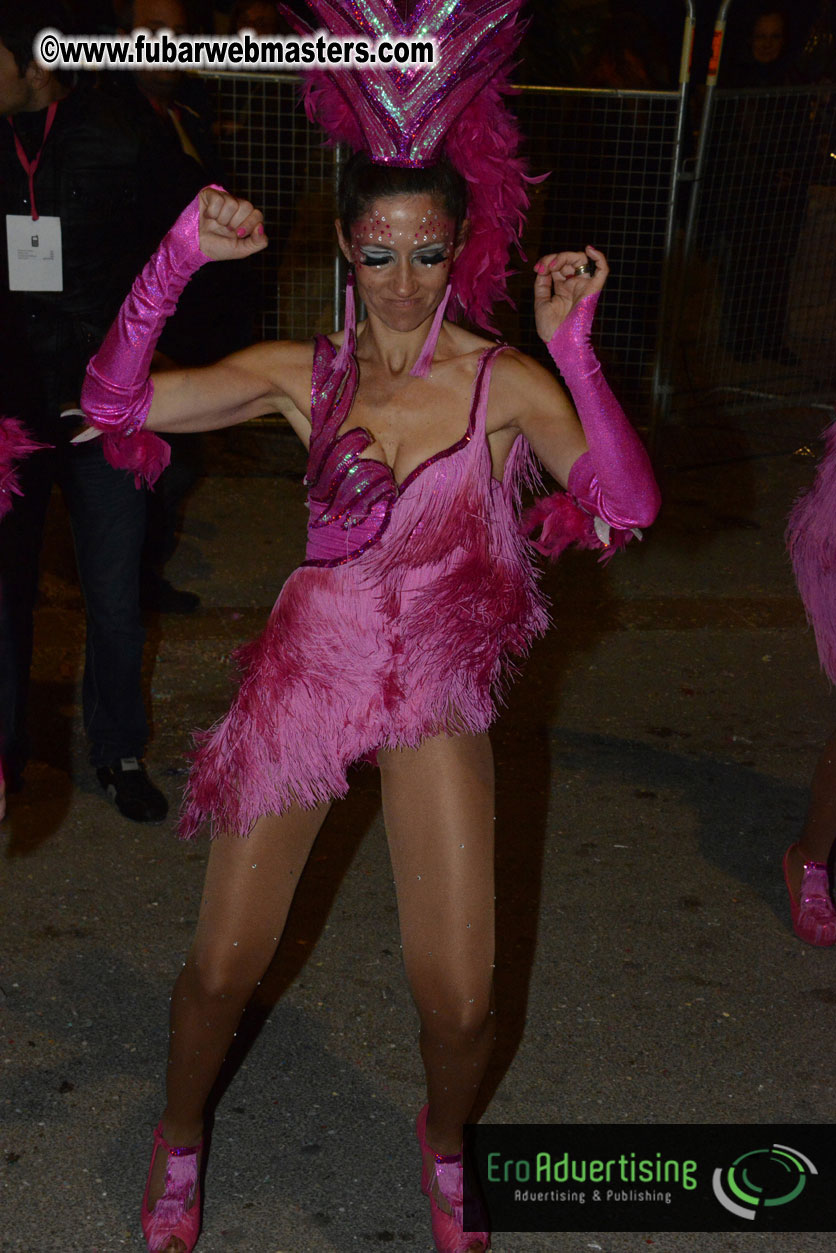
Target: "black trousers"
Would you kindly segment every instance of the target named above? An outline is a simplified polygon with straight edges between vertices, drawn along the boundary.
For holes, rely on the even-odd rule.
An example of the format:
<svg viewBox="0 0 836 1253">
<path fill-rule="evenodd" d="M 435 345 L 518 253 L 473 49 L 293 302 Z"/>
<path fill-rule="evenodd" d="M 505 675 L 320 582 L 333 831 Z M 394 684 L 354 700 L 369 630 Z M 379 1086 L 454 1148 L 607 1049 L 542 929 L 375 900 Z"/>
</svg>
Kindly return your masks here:
<svg viewBox="0 0 836 1253">
<path fill-rule="evenodd" d="M 146 522 L 146 492 L 135 488 L 132 475 L 108 466 L 98 440 L 76 446 L 67 443 L 34 453 L 20 465 L 19 478 L 23 493 L 0 526 L 0 752 L 10 778 L 21 773 L 29 752 L 26 717 L 33 644 L 33 612 L 37 596 L 40 556 L 52 484 L 59 483 L 70 515 L 78 572 L 86 607 L 86 647 L 83 686 L 83 718 L 90 746 L 90 762 L 94 767 L 144 753 L 148 731 L 141 690 L 141 672 L 144 635 L 139 606 L 139 569 Z"/>
</svg>

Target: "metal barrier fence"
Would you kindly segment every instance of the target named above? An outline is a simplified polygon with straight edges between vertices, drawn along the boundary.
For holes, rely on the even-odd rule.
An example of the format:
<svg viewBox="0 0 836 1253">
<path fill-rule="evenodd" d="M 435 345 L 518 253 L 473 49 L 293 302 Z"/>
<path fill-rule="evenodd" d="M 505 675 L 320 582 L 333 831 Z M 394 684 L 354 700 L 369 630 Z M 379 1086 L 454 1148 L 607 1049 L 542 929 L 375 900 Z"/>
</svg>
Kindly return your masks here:
<svg viewBox="0 0 836 1253">
<path fill-rule="evenodd" d="M 552 170 L 549 180 L 533 189 L 532 207 L 522 245 L 531 264 L 542 253 L 591 244 L 605 251 L 612 271 L 598 315 L 596 342 L 610 378 L 632 410 L 645 416 L 651 406 L 653 375 L 666 261 L 670 245 L 671 210 L 683 107 L 682 93 L 524 87 L 516 105 L 533 171 Z M 500 309 L 497 316 L 503 336 L 525 351 L 540 355 L 542 348 L 533 325 L 530 264 L 510 284 L 518 310 Z"/>
<path fill-rule="evenodd" d="M 510 284 L 516 306 L 496 310 L 501 335 L 525 351 L 543 352 L 534 328 L 530 263 L 544 251 L 593 243 L 607 251 L 613 272 L 599 311 L 597 341 L 607 370 L 634 414 L 658 427 L 674 409 L 679 416 L 707 404 L 834 403 L 836 388 L 836 164 L 832 155 L 836 93 L 831 86 L 732 91 L 715 88 L 718 55 L 713 63 L 693 174 L 684 161 L 687 71 L 676 93 L 525 87 L 515 100 L 533 172 L 552 170 L 547 182 L 532 187 L 532 206 L 523 243 L 529 262 Z M 318 129 L 309 125 L 300 106 L 294 76 L 204 75 L 215 97 L 222 155 L 233 187 L 264 207 L 273 246 L 258 259 L 262 297 L 256 336 L 300 338 L 341 326 L 344 271 L 334 243 L 333 223 L 340 154 L 324 147 Z M 694 181 L 686 223 L 677 222 L 677 190 Z M 692 27 L 686 20 L 683 67 L 687 67 Z"/>
<path fill-rule="evenodd" d="M 831 407 L 836 399 L 836 377 L 832 347 L 836 330 L 836 167 L 832 150 L 836 101 L 833 85 L 736 90 L 718 87 L 729 10 L 745 10 L 733 0 L 721 0 L 715 19 L 714 37 L 693 169 L 682 167 L 679 180 L 692 186 L 682 229 L 679 264 L 669 266 L 670 313 L 667 338 L 657 359 L 657 383 L 654 390 L 654 435 L 674 410 L 679 421 L 700 409 L 764 409 L 772 406 Z"/>
<path fill-rule="evenodd" d="M 830 152 L 836 100 L 831 86 L 716 91 L 705 120 L 704 152 L 685 238 L 680 328 L 673 370 L 672 406 L 681 414 L 692 406 L 723 403 L 742 405 L 825 403 L 836 396 L 836 365 L 833 348 L 836 331 L 836 164 Z"/>
<path fill-rule="evenodd" d="M 686 78 L 693 27 L 692 0 L 688 0 L 682 82 L 676 93 L 524 87 L 515 101 L 532 172 L 553 171 L 547 182 L 532 186 L 532 207 L 523 243 L 528 259 L 510 285 L 517 309 L 504 305 L 495 313 L 502 336 L 527 352 L 543 351 L 533 324 L 533 261 L 544 252 L 593 244 L 607 253 L 613 273 L 599 311 L 597 342 L 610 374 L 634 412 L 647 417 L 653 406 L 654 368 L 665 275 L 674 237 L 673 207 L 684 127 Z M 221 152 L 231 187 L 263 208 L 273 246 L 260 258 L 261 307 L 255 333 L 260 338 L 301 338 L 341 326 L 343 277 L 332 230 L 340 155 L 322 146 L 321 132 L 309 125 L 299 103 L 293 76 L 203 74 L 215 100 Z"/>
<path fill-rule="evenodd" d="M 341 327 L 341 305 L 344 280 L 334 233 L 335 192 L 340 154 L 323 146 L 322 132 L 309 124 L 300 105 L 297 76 L 229 73 L 203 76 L 214 98 L 221 160 L 231 189 L 252 201 L 264 214 L 271 247 L 254 259 L 259 278 L 260 300 L 253 331 L 257 339 L 304 339 L 317 332 L 330 332 Z"/>
</svg>

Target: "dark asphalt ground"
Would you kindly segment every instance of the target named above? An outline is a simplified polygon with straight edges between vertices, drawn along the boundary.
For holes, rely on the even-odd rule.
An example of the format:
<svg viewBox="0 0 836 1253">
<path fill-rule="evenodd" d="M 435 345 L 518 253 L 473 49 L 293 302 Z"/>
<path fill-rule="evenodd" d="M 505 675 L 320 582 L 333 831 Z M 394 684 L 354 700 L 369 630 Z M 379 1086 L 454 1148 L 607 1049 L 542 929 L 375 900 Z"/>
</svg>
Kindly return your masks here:
<svg viewBox="0 0 836 1253">
<path fill-rule="evenodd" d="M 795 449 L 813 444 L 824 417 L 810 411 L 773 413 L 672 433 L 661 445 L 666 507 L 652 534 L 603 569 L 589 554 L 572 554 L 545 576 L 555 604 L 555 629 L 537 648 L 494 734 L 498 771 L 499 1038 L 487 1122 L 834 1122 L 836 1098 L 830 1072 L 836 1007 L 836 952 L 803 947 L 791 933 L 779 862 L 803 820 L 809 777 L 836 713 L 795 593 L 781 539 L 788 507 L 812 475 L 813 460 Z M 195 922 L 206 843 L 178 844 L 171 817 L 162 827 L 133 826 L 107 804 L 88 765 L 79 726 L 83 617 L 65 519 L 56 505 L 46 553 L 32 706 L 36 753 L 2 830 L 0 1249 L 7 1253 L 103 1253 L 144 1248 L 137 1219 L 153 1128 L 161 1106 L 168 994 Z M 411 1124 L 423 1098 L 415 1020 L 400 964 L 395 906 L 373 770 L 364 769 L 349 799 L 335 807 L 309 864 L 286 935 L 247 1025 L 216 1116 L 200 1253 L 320 1253 L 432 1247 Z M 155 723 L 148 768 L 177 808 L 190 730 L 220 715 L 230 697 L 228 653 L 257 632 L 303 545 L 302 456 L 285 431 L 249 429 L 207 439 L 208 473 L 190 501 L 184 535 L 168 573 L 204 599 L 196 616 L 150 619 L 146 670 Z M 496 1251 L 816 1253 L 834 1248 L 833 1234 L 566 1233 L 496 1235 Z"/>
</svg>

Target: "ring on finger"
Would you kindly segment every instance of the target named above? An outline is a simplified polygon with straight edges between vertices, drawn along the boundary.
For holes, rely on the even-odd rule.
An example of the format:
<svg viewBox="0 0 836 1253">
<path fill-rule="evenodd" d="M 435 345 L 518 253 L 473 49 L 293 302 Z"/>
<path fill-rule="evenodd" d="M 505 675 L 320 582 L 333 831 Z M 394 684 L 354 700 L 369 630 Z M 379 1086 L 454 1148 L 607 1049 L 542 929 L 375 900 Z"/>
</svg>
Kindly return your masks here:
<svg viewBox="0 0 836 1253">
<path fill-rule="evenodd" d="M 574 276 L 581 276 L 590 274 L 591 270 L 588 263 L 584 263 L 574 268 Z"/>
</svg>

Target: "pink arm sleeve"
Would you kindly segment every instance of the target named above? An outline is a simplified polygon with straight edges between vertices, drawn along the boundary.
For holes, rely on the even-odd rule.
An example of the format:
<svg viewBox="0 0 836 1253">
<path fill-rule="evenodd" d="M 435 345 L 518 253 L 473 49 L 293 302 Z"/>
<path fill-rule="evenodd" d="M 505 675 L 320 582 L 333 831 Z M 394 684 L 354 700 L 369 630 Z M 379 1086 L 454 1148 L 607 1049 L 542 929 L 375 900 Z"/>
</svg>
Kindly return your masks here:
<svg viewBox="0 0 836 1253">
<path fill-rule="evenodd" d="M 153 395 L 153 383 L 148 376 L 152 356 L 166 320 L 175 310 L 178 299 L 192 275 L 209 259 L 199 248 L 199 196 L 184 210 L 138 277 L 99 349 L 89 363 L 81 395 L 81 406 L 90 423 L 106 432 L 126 436 L 138 430 L 147 418 Z"/>
<path fill-rule="evenodd" d="M 661 502 L 659 490 L 645 449 L 606 381 L 590 340 L 591 327 L 598 299 L 597 292 L 579 302 L 560 326 L 547 346 L 570 391 L 589 447 L 574 463 L 568 477 L 568 489 L 582 507 L 615 528 L 625 531 L 648 526 L 655 520 Z"/>
</svg>

